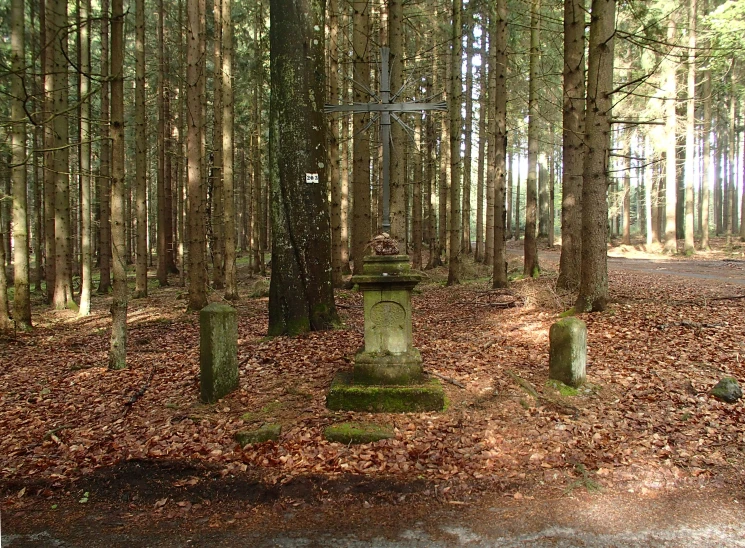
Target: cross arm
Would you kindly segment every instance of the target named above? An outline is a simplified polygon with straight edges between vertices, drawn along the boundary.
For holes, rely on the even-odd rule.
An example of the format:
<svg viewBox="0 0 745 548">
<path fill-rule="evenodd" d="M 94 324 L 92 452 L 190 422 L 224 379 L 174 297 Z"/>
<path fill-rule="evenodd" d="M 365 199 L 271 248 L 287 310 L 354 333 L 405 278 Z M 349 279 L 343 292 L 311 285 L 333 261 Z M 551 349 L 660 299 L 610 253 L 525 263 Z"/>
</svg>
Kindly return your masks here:
<svg viewBox="0 0 745 548">
<path fill-rule="evenodd" d="M 420 103 L 414 102 L 392 103 L 360 103 L 344 105 L 325 105 L 324 110 L 325 113 L 339 112 L 350 112 L 354 113 L 373 112 L 393 112 L 397 113 L 410 112 L 417 112 L 429 110 L 447 111 L 447 105 L 445 101 L 436 103 Z"/>
</svg>

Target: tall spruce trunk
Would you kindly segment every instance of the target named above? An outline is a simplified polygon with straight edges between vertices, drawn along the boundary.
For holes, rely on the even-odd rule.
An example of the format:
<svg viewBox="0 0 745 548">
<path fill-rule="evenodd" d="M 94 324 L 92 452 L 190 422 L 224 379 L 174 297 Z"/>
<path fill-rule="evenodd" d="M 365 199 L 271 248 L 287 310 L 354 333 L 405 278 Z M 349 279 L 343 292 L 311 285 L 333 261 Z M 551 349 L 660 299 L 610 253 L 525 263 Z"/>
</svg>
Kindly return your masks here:
<svg viewBox="0 0 745 548">
<path fill-rule="evenodd" d="M 366 247 L 371 237 L 372 227 L 370 185 L 370 140 L 366 127 L 370 117 L 356 114 L 353 123 L 353 160 L 352 183 L 353 204 L 352 209 L 352 259 L 354 263 L 354 274 L 361 274 Z M 370 86 L 369 50 L 370 20 L 370 3 L 364 0 L 352 1 L 353 17 L 353 46 L 354 78 L 360 85 L 354 87 L 354 102 L 368 101 L 365 93 L 359 86 Z"/>
<path fill-rule="evenodd" d="M 583 139 L 585 111 L 585 15 L 584 0 L 565 0 L 564 5 L 563 132 L 563 152 L 561 230 L 562 240 L 557 288 L 574 291 L 580 286 L 582 231 L 582 212 L 581 203 L 584 149 Z"/>
<path fill-rule="evenodd" d="M 102 0 L 101 17 L 101 94 L 100 113 L 102 132 L 99 155 L 100 155 L 98 185 L 99 207 L 99 247 L 100 251 L 99 262 L 99 276 L 98 294 L 108 294 L 111 289 L 111 225 L 110 221 L 111 155 L 110 112 L 110 87 L 109 78 L 110 74 L 109 11 L 109 0 Z"/>
<path fill-rule="evenodd" d="M 111 61 L 111 120 L 112 154 L 111 209 L 113 295 L 111 307 L 112 323 L 109 356 L 109 368 L 117 370 L 126 367 L 127 334 L 127 285 L 125 243 L 125 177 L 124 108 L 124 19 L 123 0 L 112 0 Z"/>
<path fill-rule="evenodd" d="M 540 14 L 541 0 L 533 0 L 531 6 L 530 55 L 529 106 L 528 137 L 528 170 L 526 186 L 526 206 L 524 252 L 524 266 L 523 271 L 525 276 L 537 277 L 540 272 L 538 261 L 536 234 L 537 208 L 537 198 L 536 177 L 538 146 L 538 103 L 537 92 L 540 55 L 539 45 L 540 27 Z"/>
<path fill-rule="evenodd" d="M 26 73 L 25 60 L 24 33 L 25 29 L 24 4 L 23 0 L 11 0 L 11 56 L 10 60 L 12 73 L 11 88 L 11 118 L 13 122 L 11 129 L 11 169 L 13 212 L 13 235 L 14 293 L 13 314 L 15 323 L 18 328 L 27 329 L 31 327 L 31 311 L 29 277 L 28 236 L 27 223 L 28 211 L 26 165 L 26 129 L 24 103 L 26 99 L 24 89 Z M 3 262 L 1 268 L 5 268 Z"/>
<path fill-rule="evenodd" d="M 232 0 L 222 0 L 222 69 L 221 73 L 223 98 L 222 131 L 223 188 L 224 194 L 224 249 L 225 299 L 235 301 L 239 299 L 237 284 L 236 259 L 236 226 L 234 180 L 234 102 L 233 79 L 233 35 Z"/>
<path fill-rule="evenodd" d="M 91 102 L 88 96 L 90 89 L 90 70 L 91 66 L 90 51 L 91 39 L 90 35 L 91 25 L 89 19 L 91 12 L 91 0 L 83 0 L 80 5 L 81 11 L 80 15 L 81 21 L 80 33 L 81 55 L 81 77 L 80 84 L 81 98 L 80 134 L 81 138 L 80 149 L 81 192 L 80 201 L 81 223 L 81 285 L 79 317 L 90 315 L 92 283 L 92 221 L 91 217 L 92 209 L 91 145 Z"/>
<path fill-rule="evenodd" d="M 459 284 L 461 275 L 461 251 L 460 247 L 462 226 L 461 225 L 461 155 L 460 151 L 461 141 L 461 114 L 462 92 L 461 84 L 462 44 L 462 0 L 453 0 L 452 19 L 452 46 L 450 64 L 449 107 L 450 127 L 450 195 L 449 240 L 450 246 L 448 272 L 448 285 Z"/>
<path fill-rule="evenodd" d="M 486 39 L 487 33 L 482 31 L 480 48 L 481 62 L 479 73 L 480 96 L 479 101 L 479 119 L 477 173 L 477 201 L 476 224 L 476 246 L 474 254 L 474 262 L 480 262 L 484 260 L 485 247 L 484 234 L 484 181 L 485 156 L 487 137 L 487 109 L 488 87 L 487 75 L 488 51 Z M 486 9 L 482 17 L 487 17 Z"/>
<path fill-rule="evenodd" d="M 188 234 L 189 245 L 188 250 L 188 305 L 190 310 L 201 310 L 207 303 L 207 271 L 205 247 L 206 222 L 203 175 L 202 146 L 203 113 L 201 92 L 204 75 L 201 64 L 204 36 L 201 30 L 201 21 L 204 17 L 200 0 L 187 0 L 187 106 L 187 112 L 188 200 L 188 217 L 189 221 Z"/>
<path fill-rule="evenodd" d="M 163 0 L 158 0 L 158 77 L 157 98 L 158 120 L 157 125 L 158 147 L 157 188 L 156 192 L 157 206 L 157 234 L 156 238 L 157 250 L 157 276 L 159 284 L 162 288 L 168 285 L 167 236 L 166 224 L 167 219 L 165 181 L 166 177 L 166 126 L 167 122 L 165 108 L 165 74 L 166 70 L 165 53 L 165 14 Z"/>
<path fill-rule="evenodd" d="M 686 152 L 685 167 L 685 232 L 684 251 L 687 256 L 695 253 L 694 236 L 694 204 L 695 136 L 696 64 L 696 33 L 697 11 L 697 0 L 689 0 L 688 5 L 689 10 L 688 19 L 688 42 L 687 95 L 686 106 L 687 110 L 686 123 L 686 141 L 685 148 Z"/>
<path fill-rule="evenodd" d="M 664 83 L 666 139 L 665 188 L 665 235 L 664 250 L 668 253 L 676 253 L 677 249 L 676 218 L 677 194 L 677 171 L 676 167 L 677 137 L 677 116 L 676 112 L 677 82 L 677 65 L 672 57 L 668 57 L 664 63 Z M 667 39 L 670 44 L 675 43 L 676 23 L 672 16 L 668 21 Z"/>
<path fill-rule="evenodd" d="M 584 162 L 584 178 L 582 192 L 582 247 L 581 282 L 575 308 L 577 312 L 603 311 L 606 307 L 608 291 L 607 260 L 608 187 L 611 132 L 615 20 L 615 0 L 592 0 L 588 68 L 585 131 L 586 148 Z"/>
<path fill-rule="evenodd" d="M 406 176 L 404 151 L 408 140 L 401 125 L 394 122 L 391 126 L 390 191 L 390 210 L 391 236 L 403 244 L 406 240 L 407 235 L 406 224 L 406 200 L 405 196 L 408 181 Z M 388 35 L 391 54 L 391 96 L 397 93 L 404 83 L 403 77 L 404 69 L 404 42 L 403 37 L 404 19 L 403 0 L 388 0 Z"/>
<path fill-rule="evenodd" d="M 325 2 L 321 0 L 272 0 L 270 12 L 271 95 L 270 112 L 270 184 L 272 196 L 272 267 L 269 301 L 269 335 L 294 335 L 311 330 L 329 329 L 338 323 L 331 277 L 331 248 L 327 174 L 326 133 L 322 102 L 325 97 Z"/>
<path fill-rule="evenodd" d="M 146 198 L 147 190 L 147 147 L 145 71 L 145 0 L 136 0 L 135 5 L 136 32 L 135 45 L 136 82 L 135 93 L 135 154 L 136 216 L 137 222 L 135 264 L 136 269 L 134 298 L 142 298 L 147 297 L 147 265 L 148 256 L 147 249 L 148 235 L 147 202 Z M 158 260 L 160 264 L 161 249 L 158 248 Z"/>
<path fill-rule="evenodd" d="M 329 179 L 331 190 L 331 205 L 330 210 L 332 249 L 332 282 L 335 287 L 341 287 L 343 280 L 342 253 L 342 186 L 340 168 L 340 119 L 329 115 L 329 134 L 328 149 Z M 329 33 L 328 43 L 329 83 L 328 102 L 333 105 L 339 103 L 339 7 L 338 0 L 329 0 L 328 5 Z"/>
<path fill-rule="evenodd" d="M 466 21 L 464 25 L 464 33 L 467 38 L 466 59 L 466 87 L 465 110 L 465 132 L 464 141 L 465 145 L 463 159 L 463 186 L 461 214 L 462 236 L 461 249 L 462 253 L 469 254 L 473 252 L 471 240 L 471 189 L 472 185 L 471 176 L 472 152 L 473 120 L 473 76 L 472 71 L 473 51 L 472 44 L 474 39 L 473 32 L 474 27 L 473 16 L 473 8 L 469 7 L 466 13 Z"/>
<path fill-rule="evenodd" d="M 495 132 L 494 141 L 495 145 L 493 155 L 494 161 L 495 183 L 494 215 L 495 221 L 494 240 L 493 279 L 492 288 L 502 288 L 508 286 L 507 273 L 506 234 L 506 161 L 507 139 L 507 90 L 506 86 L 507 68 L 507 7 L 506 0 L 496 0 L 494 16 L 491 25 L 491 39 L 494 43 L 493 53 L 490 64 L 493 68 L 494 78 L 494 94 L 490 97 L 494 104 L 494 124 Z"/>
</svg>

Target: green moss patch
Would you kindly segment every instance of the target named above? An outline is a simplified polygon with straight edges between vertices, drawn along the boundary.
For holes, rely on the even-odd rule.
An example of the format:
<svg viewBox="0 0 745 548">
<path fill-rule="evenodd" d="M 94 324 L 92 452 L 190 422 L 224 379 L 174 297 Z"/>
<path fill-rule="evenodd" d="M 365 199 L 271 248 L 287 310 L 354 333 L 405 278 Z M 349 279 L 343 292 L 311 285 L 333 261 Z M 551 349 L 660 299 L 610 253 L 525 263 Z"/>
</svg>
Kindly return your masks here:
<svg viewBox="0 0 745 548">
<path fill-rule="evenodd" d="M 551 380 L 547 381 L 546 386 L 555 390 L 559 392 L 561 396 L 566 397 L 577 396 L 580 392 L 575 388 L 567 385 L 557 380 Z"/>
<path fill-rule="evenodd" d="M 406 385 L 372 385 L 352 384 L 352 372 L 341 372 L 335 378 L 326 399 L 327 407 L 332 410 L 342 410 L 376 412 L 390 412 L 395 413 L 410 412 L 442 411 L 445 406 L 445 395 L 441 384 L 438 379 L 429 379 L 422 384 Z"/>
<path fill-rule="evenodd" d="M 394 433 L 392 428 L 388 426 L 368 423 L 349 422 L 351 423 L 340 423 L 327 427 L 324 432 L 324 436 L 328 441 L 346 444 L 362 444 L 374 442 L 394 437 Z"/>
<path fill-rule="evenodd" d="M 273 424 L 266 424 L 255 430 L 247 431 L 240 431 L 235 433 L 234 438 L 238 444 L 242 447 L 250 444 L 261 443 L 268 441 L 276 441 L 279 437 L 281 433 L 281 425 L 272 423 Z"/>
</svg>

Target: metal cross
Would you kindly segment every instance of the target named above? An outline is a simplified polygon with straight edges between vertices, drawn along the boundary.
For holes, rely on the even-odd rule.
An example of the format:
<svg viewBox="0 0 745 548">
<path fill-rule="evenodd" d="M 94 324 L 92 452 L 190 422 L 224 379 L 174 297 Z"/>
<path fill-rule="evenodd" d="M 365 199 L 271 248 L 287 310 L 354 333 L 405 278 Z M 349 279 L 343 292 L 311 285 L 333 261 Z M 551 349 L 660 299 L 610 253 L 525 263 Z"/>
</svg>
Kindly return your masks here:
<svg viewBox="0 0 745 548">
<path fill-rule="evenodd" d="M 383 155 L 383 220 L 382 224 L 383 232 L 390 233 L 390 149 L 391 133 L 390 129 L 392 117 L 406 128 L 407 126 L 398 118 L 397 113 L 426 111 L 431 110 L 446 111 L 447 107 L 446 102 L 431 103 L 405 102 L 394 102 L 403 91 L 404 85 L 392 98 L 390 86 L 390 47 L 381 47 L 381 63 L 380 96 L 365 87 L 365 91 L 376 101 L 365 103 L 356 103 L 349 105 L 326 105 L 324 109 L 325 113 L 340 112 L 363 113 L 379 113 L 380 126 Z"/>
</svg>

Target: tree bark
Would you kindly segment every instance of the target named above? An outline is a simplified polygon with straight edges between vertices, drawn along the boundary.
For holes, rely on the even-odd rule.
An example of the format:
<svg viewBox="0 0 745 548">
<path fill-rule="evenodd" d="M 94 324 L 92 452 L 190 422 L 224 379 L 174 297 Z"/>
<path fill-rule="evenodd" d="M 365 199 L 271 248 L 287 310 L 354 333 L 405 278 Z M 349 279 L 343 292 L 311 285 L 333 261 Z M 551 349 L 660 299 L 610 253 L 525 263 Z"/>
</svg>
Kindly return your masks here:
<svg viewBox="0 0 745 548">
<path fill-rule="evenodd" d="M 205 201 L 203 195 L 202 133 L 203 125 L 202 95 L 201 91 L 204 74 L 201 68 L 201 59 L 204 37 L 201 28 L 201 21 L 204 17 L 199 0 L 187 0 L 187 112 L 188 199 L 189 239 L 188 257 L 189 261 L 188 274 L 188 305 L 190 310 L 201 310 L 207 303 L 206 287 L 207 283 L 205 248 Z"/>
<path fill-rule="evenodd" d="M 14 291 L 13 314 L 15 323 L 18 328 L 27 329 L 31 327 L 31 315 L 27 221 L 28 211 L 26 165 L 26 128 L 24 106 L 26 99 L 24 88 L 26 75 L 24 37 L 25 29 L 24 0 L 11 0 L 11 54 L 10 58 L 11 70 L 11 118 L 13 123 L 11 129 L 11 169 L 13 212 L 13 237 Z"/>
<path fill-rule="evenodd" d="M 99 234 L 99 246 L 100 250 L 99 265 L 100 276 L 98 290 L 98 294 L 108 294 L 111 289 L 111 235 L 110 210 L 111 166 L 110 103 L 110 84 L 108 79 L 110 75 L 109 12 L 109 0 L 102 0 L 101 33 L 101 98 L 100 111 L 102 133 L 99 153 L 100 157 L 99 167 L 98 190 L 100 215 Z"/>
<path fill-rule="evenodd" d="M 506 219 L 505 194 L 506 182 L 507 114 L 507 90 L 506 86 L 507 50 L 507 5 L 506 0 L 497 0 L 492 25 L 491 39 L 494 43 L 494 47 L 490 65 L 493 71 L 494 93 L 491 98 L 495 105 L 494 113 L 495 143 L 494 152 L 489 156 L 494 158 L 495 184 L 494 216 L 495 220 L 494 242 L 493 279 L 492 288 L 507 288 Z"/>
<path fill-rule="evenodd" d="M 584 0 L 565 0 L 564 5 L 563 132 L 563 150 L 561 230 L 562 240 L 557 288 L 572 291 L 578 289 L 580 282 L 582 234 L 582 210 L 581 205 L 584 147 L 583 141 L 585 112 L 584 108 L 585 88 L 585 15 Z"/>
<path fill-rule="evenodd" d="M 355 274 L 361 274 L 366 246 L 370 240 L 372 227 L 371 222 L 370 169 L 370 140 L 366 128 L 369 117 L 355 114 L 353 124 L 354 141 L 353 146 L 353 168 L 352 181 L 353 203 L 352 256 Z M 366 0 L 357 0 L 352 3 L 353 15 L 353 32 L 354 78 L 360 85 L 354 86 L 354 102 L 364 102 L 368 100 L 362 86 L 369 87 L 370 81 L 369 55 L 370 15 L 370 3 Z"/>
<path fill-rule="evenodd" d="M 92 281 L 92 231 L 91 214 L 92 210 L 91 173 L 91 133 L 90 129 L 91 119 L 91 103 L 88 95 L 90 91 L 90 71 L 91 67 L 90 50 L 90 33 L 91 25 L 89 20 L 91 13 L 90 0 L 83 0 L 80 5 L 81 11 L 80 15 L 81 21 L 80 33 L 81 55 L 81 99 L 80 134 L 81 138 L 80 151 L 81 191 L 81 252 L 82 257 L 81 274 L 81 287 L 79 317 L 90 315 Z"/>
<path fill-rule="evenodd" d="M 460 151 L 461 139 L 461 115 L 462 93 L 461 83 L 462 71 L 461 67 L 462 59 L 462 0 L 453 0 L 451 37 L 452 41 L 449 103 L 450 125 L 450 162 L 451 168 L 449 236 L 450 249 L 448 271 L 448 285 L 460 284 L 461 272 L 461 251 L 460 247 L 462 226 L 461 225 L 461 155 Z"/>
<path fill-rule="evenodd" d="M 222 132 L 223 99 L 221 69 L 222 71 L 222 45 L 221 0 L 214 0 L 213 9 L 215 35 L 213 41 L 213 104 L 214 114 L 212 153 L 213 159 L 211 184 L 212 190 L 211 232 L 212 236 L 211 245 L 213 266 L 212 273 L 212 284 L 215 289 L 224 289 L 225 281 L 224 250 L 225 246 L 224 235 L 224 196 L 223 181 Z"/>
<path fill-rule="evenodd" d="M 391 128 L 390 189 L 390 206 L 391 236 L 403 244 L 406 239 L 406 214 L 405 197 L 407 182 L 405 167 L 404 154 L 407 138 L 400 124 L 393 122 Z M 402 0 L 388 0 L 388 35 L 391 54 L 391 96 L 396 95 L 403 85 L 404 60 L 403 21 L 404 16 Z"/>
<path fill-rule="evenodd" d="M 329 329 L 339 322 L 334 302 L 330 260 L 331 256 L 330 226 L 327 197 L 328 185 L 326 162 L 326 126 L 321 102 L 325 96 L 325 64 L 324 47 L 325 12 L 323 0 L 272 0 L 270 12 L 271 97 L 270 110 L 270 174 L 272 198 L 272 268 L 269 303 L 269 335 L 295 335 L 311 330 Z"/>
<path fill-rule="evenodd" d="M 225 299 L 232 301 L 237 301 L 239 297 L 237 288 L 236 255 L 235 197 L 234 186 L 234 103 L 233 80 L 233 35 L 232 0 L 222 0 L 222 69 L 221 73 L 223 98 L 222 131 L 223 186 L 224 196 L 224 241 L 225 253 L 224 257 L 225 273 Z"/>
<path fill-rule="evenodd" d="M 694 172 L 695 150 L 695 126 L 696 122 L 695 115 L 696 83 L 696 34 L 697 10 L 697 0 L 689 0 L 688 5 L 689 10 L 688 19 L 688 51 L 687 98 L 686 102 L 687 112 L 686 135 L 685 190 L 685 232 L 684 251 L 687 256 L 695 253 L 694 234 Z"/>
<path fill-rule="evenodd" d="M 136 265 L 134 298 L 142 298 L 147 297 L 147 263 L 148 257 L 147 248 L 148 234 L 147 203 L 146 199 L 147 189 L 147 154 L 145 70 L 145 0 L 136 0 L 135 5 L 136 32 L 135 45 L 136 82 L 135 93 L 135 158 L 136 216 L 137 222 L 135 264 Z M 158 252 L 158 261 L 161 262 L 161 250 L 159 245 Z M 159 187 L 162 181 L 158 181 Z"/>
<path fill-rule="evenodd" d="M 531 9 L 530 62 L 528 141 L 528 171 L 526 187 L 526 214 L 524 248 L 524 276 L 537 277 L 540 272 L 537 249 L 536 234 L 537 198 L 536 177 L 538 146 L 538 104 L 537 97 L 538 75 L 540 56 L 539 42 L 540 28 L 540 0 L 532 0 Z"/>
<path fill-rule="evenodd" d="M 342 263 L 342 189 L 340 167 L 340 119 L 329 115 L 329 140 L 328 145 L 329 181 L 331 189 L 331 206 L 330 210 L 332 249 L 332 280 L 334 287 L 341 287 L 343 282 Z M 340 102 L 339 92 L 339 9 L 338 0 L 329 0 L 328 4 L 329 36 L 327 47 L 328 51 L 329 71 L 329 86 L 328 103 L 334 105 Z M 342 118 L 342 123 L 346 122 Z"/>
<path fill-rule="evenodd" d="M 480 96 L 479 101 L 479 130 L 478 137 L 479 141 L 477 165 L 477 202 L 476 225 L 476 246 L 474 256 L 474 262 L 483 262 L 485 250 L 484 231 L 484 180 L 485 156 L 487 137 L 487 109 L 488 87 L 487 71 L 488 61 L 488 49 L 486 39 L 487 33 L 482 31 L 480 49 L 481 63 L 479 73 Z M 489 17 L 485 8 L 481 19 L 486 23 Z"/>
<path fill-rule="evenodd" d="M 666 153 L 665 192 L 665 237 L 664 250 L 668 253 L 676 253 L 677 249 L 676 218 L 677 194 L 677 177 L 676 162 L 677 142 L 676 127 L 677 123 L 676 119 L 677 87 L 676 79 L 677 65 L 672 57 L 668 57 L 664 63 L 664 82 L 666 137 L 667 146 Z M 675 41 L 676 23 L 672 16 L 668 21 L 667 38 L 669 44 Z"/>
<path fill-rule="evenodd" d="M 112 0 L 111 61 L 111 119 L 112 153 L 111 214 L 113 293 L 111 308 L 112 322 L 109 356 L 109 368 L 117 370 L 126 367 L 127 334 L 127 288 L 125 242 L 125 178 L 124 107 L 124 19 L 123 0 Z"/>
<path fill-rule="evenodd" d="M 163 0 L 158 0 L 158 84 L 157 93 L 158 123 L 157 127 L 158 145 L 157 192 L 156 190 L 157 206 L 157 275 L 159 285 L 163 287 L 168 285 L 167 242 L 167 235 L 166 224 L 167 219 L 165 181 L 166 177 L 166 127 L 167 123 L 165 108 L 165 74 L 166 70 L 165 51 L 165 13 Z"/>
<path fill-rule="evenodd" d="M 588 66 L 585 138 L 584 178 L 582 192 L 582 245 L 581 282 L 575 308 L 576 312 L 591 312 L 604 310 L 607 302 L 608 288 L 607 263 L 607 233 L 608 211 L 607 193 L 611 130 L 615 20 L 615 0 L 592 0 Z"/>
<path fill-rule="evenodd" d="M 469 7 L 466 12 L 466 19 L 463 30 L 467 40 L 466 57 L 466 87 L 465 110 L 465 134 L 464 139 L 465 145 L 463 159 L 463 189 L 461 221 L 462 229 L 462 235 L 461 252 L 469 255 L 473 252 L 471 240 L 471 188 L 472 184 L 471 177 L 473 121 L 473 78 L 472 69 L 473 51 L 472 44 L 474 40 L 473 31 L 474 27 L 473 16 L 473 8 Z"/>
</svg>

